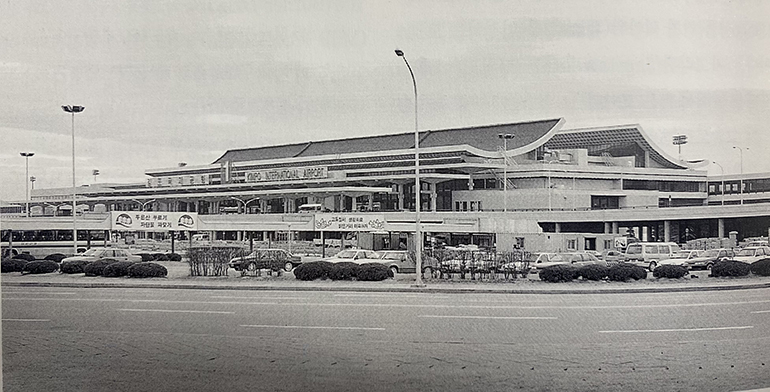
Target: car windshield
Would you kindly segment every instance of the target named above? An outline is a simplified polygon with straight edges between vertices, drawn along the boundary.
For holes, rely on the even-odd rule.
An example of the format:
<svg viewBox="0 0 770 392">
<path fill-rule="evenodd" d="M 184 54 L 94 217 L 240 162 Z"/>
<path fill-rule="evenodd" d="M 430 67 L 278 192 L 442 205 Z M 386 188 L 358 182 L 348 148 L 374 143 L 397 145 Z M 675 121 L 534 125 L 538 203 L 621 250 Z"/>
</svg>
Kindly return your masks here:
<svg viewBox="0 0 770 392">
<path fill-rule="evenodd" d="M 719 255 L 719 250 L 707 250 L 703 255 L 703 257 L 718 257 Z"/>
<path fill-rule="evenodd" d="M 675 253 L 672 257 L 672 258 L 679 259 L 686 259 L 690 255 L 690 251 L 682 251 Z"/>
<path fill-rule="evenodd" d="M 356 255 L 357 252 L 355 251 L 347 250 L 339 252 L 335 257 L 337 258 L 348 259 L 354 259 Z"/>
<path fill-rule="evenodd" d="M 96 248 L 92 248 L 87 250 L 80 255 L 85 256 L 98 256 L 102 251 L 102 249 Z"/>
<path fill-rule="evenodd" d="M 568 262 L 572 260 L 573 254 L 559 254 L 550 258 L 550 262 Z"/>
<path fill-rule="evenodd" d="M 386 252 L 388 253 L 383 253 L 381 257 L 382 259 L 395 260 L 401 260 L 403 256 L 402 255 L 404 254 L 392 252 Z"/>
<path fill-rule="evenodd" d="M 748 249 L 743 249 L 739 251 L 736 255 L 737 256 L 754 256 L 755 252 L 755 249 L 751 248 L 752 249 L 746 248 Z"/>
</svg>

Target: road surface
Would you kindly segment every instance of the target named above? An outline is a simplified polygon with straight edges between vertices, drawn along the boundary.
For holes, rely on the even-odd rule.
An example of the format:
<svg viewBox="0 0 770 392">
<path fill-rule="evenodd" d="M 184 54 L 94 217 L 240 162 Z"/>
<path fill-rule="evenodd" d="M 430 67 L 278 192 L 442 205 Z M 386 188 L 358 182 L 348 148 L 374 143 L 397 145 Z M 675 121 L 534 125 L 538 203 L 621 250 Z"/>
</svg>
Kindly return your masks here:
<svg viewBox="0 0 770 392">
<path fill-rule="evenodd" d="M 5 391 L 386 391 L 494 391 L 498 390 L 589 391 L 722 391 L 770 387 L 770 289 L 679 293 L 550 295 L 384 293 L 143 289 L 95 289 L 2 287 L 3 380 Z"/>
</svg>

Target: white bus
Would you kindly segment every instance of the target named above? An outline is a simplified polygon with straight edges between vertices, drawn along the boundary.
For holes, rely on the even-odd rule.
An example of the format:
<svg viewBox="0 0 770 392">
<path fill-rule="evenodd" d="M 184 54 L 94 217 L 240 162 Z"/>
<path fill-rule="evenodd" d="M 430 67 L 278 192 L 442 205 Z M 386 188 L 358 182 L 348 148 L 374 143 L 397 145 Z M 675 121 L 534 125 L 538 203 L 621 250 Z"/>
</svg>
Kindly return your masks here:
<svg viewBox="0 0 770 392">
<path fill-rule="evenodd" d="M 3 230 L 0 234 L 0 245 L 3 257 L 9 257 L 21 254 L 29 254 L 39 259 L 52 254 L 58 253 L 68 255 L 73 255 L 73 247 L 72 230 L 50 229 L 52 230 Z M 92 246 L 107 246 L 108 237 L 104 230 L 78 230 L 77 251 L 82 252 Z"/>
</svg>

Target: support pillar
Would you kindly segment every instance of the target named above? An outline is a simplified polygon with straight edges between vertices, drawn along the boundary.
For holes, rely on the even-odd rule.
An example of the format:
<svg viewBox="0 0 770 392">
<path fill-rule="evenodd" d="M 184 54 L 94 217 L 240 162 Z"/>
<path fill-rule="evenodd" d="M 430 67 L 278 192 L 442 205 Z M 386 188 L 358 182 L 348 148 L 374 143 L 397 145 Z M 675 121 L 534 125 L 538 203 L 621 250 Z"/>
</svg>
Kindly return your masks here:
<svg viewBox="0 0 770 392">
<path fill-rule="evenodd" d="M 404 188 L 403 184 L 399 184 L 397 185 L 398 205 L 398 209 L 403 210 L 401 211 L 405 210 L 404 201 Z"/>
<path fill-rule="evenodd" d="M 437 200 L 436 183 L 429 183 L 430 191 L 430 198 L 431 208 L 430 208 L 432 212 L 436 212 L 437 206 Z"/>
<path fill-rule="evenodd" d="M 561 224 L 558 222 L 556 222 L 555 225 L 555 233 L 560 233 L 561 231 Z"/>
<path fill-rule="evenodd" d="M 612 229 L 612 234 L 619 234 L 619 227 L 618 222 L 613 222 L 611 223 Z"/>
<path fill-rule="evenodd" d="M 719 239 L 725 238 L 725 231 L 724 218 L 719 218 L 718 221 L 718 238 L 721 238 Z"/>
<path fill-rule="evenodd" d="M 671 221 L 669 220 L 665 220 L 664 223 L 664 241 L 667 242 L 671 241 Z"/>
<path fill-rule="evenodd" d="M 611 234 L 612 232 L 612 226 L 610 222 L 604 222 L 604 234 Z"/>
</svg>

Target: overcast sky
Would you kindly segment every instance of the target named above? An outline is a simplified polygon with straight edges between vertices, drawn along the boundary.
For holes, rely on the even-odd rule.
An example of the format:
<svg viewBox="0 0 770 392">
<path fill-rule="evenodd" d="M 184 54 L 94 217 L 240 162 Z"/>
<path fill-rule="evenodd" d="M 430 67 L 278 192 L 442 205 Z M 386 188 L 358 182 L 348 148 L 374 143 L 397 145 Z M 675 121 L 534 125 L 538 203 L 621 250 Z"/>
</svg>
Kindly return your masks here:
<svg viewBox="0 0 770 392">
<path fill-rule="evenodd" d="M 683 158 L 717 160 L 728 174 L 740 172 L 739 152 L 734 145 L 750 149 L 743 154 L 744 172 L 769 172 L 770 122 L 770 1 L 486 1 L 209 1 L 197 0 L 25 1 L 0 0 L 0 200 L 24 200 L 25 166 L 19 151 L 33 151 L 29 174 L 37 177 L 36 188 L 71 187 L 71 122 L 61 105 L 83 105 L 87 109 L 76 117 L 77 184 L 93 183 L 92 169 L 101 170 L 97 182 L 144 182 L 144 169 L 171 167 L 182 161 L 192 165 L 210 164 L 228 149 L 413 131 L 413 95 L 410 74 L 393 49 L 402 48 L 415 73 L 419 92 L 419 128 L 438 129 L 565 117 L 567 128 L 638 124 L 670 155 L 677 156 L 671 135 L 688 134 L 689 144 L 683 146 Z M 710 174 L 720 174 L 719 166 L 709 165 Z"/>
</svg>

